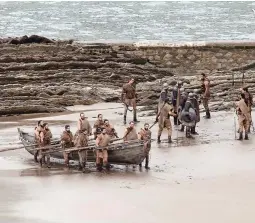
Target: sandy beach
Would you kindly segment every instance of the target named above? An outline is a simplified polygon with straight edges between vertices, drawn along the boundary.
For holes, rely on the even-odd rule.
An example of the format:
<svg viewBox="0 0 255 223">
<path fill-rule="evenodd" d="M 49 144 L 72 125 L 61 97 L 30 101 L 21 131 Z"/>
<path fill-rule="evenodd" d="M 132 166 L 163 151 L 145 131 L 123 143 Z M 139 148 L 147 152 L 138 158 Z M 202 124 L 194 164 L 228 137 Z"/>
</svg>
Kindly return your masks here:
<svg viewBox="0 0 255 223">
<path fill-rule="evenodd" d="M 78 223 L 83 222 L 115 222 L 134 223 L 143 221 L 150 222 L 172 222 L 176 223 L 193 222 L 222 222 L 226 223 L 253 222 L 255 218 L 252 211 L 255 204 L 255 194 L 253 189 L 255 185 L 255 162 L 254 135 L 250 134 L 250 140 L 242 142 L 234 141 L 234 117 L 233 112 L 219 112 L 212 114 L 212 120 L 203 120 L 199 123 L 198 130 L 200 134 L 193 139 L 185 139 L 183 133 L 175 131 L 173 136 L 174 140 L 173 146 L 165 143 L 158 145 L 154 142 L 152 146 L 151 157 L 151 170 L 147 171 L 116 166 L 110 173 L 93 172 L 89 174 L 84 174 L 72 169 L 67 172 L 61 164 L 54 164 L 52 169 L 42 169 L 33 163 L 32 157 L 24 149 L 0 153 L 0 181 L 1 189 L 0 216 L 1 222 L 21 222 L 25 223 L 36 222 L 63 223 L 74 222 Z M 89 120 L 93 123 L 97 114 L 101 113 L 113 123 L 120 137 L 124 131 L 122 116 L 117 114 L 122 112 L 121 104 L 97 104 L 93 106 L 83 106 L 69 107 L 70 113 L 56 116 L 40 117 L 31 116 L 9 119 L 5 123 L 3 119 L 0 126 L 6 126 L 0 129 L 0 137 L 1 148 L 20 146 L 17 131 L 17 126 L 30 132 L 39 118 L 49 122 L 54 136 L 59 137 L 65 123 L 69 123 L 72 131 L 76 131 L 76 123 L 80 110 L 84 111 Z M 136 127 L 139 131 L 144 122 L 154 123 L 153 117 L 148 118 L 142 117 Z M 153 129 L 153 139 L 157 133 L 157 125 Z M 129 119 L 133 116 L 129 112 Z M 166 131 L 162 137 L 166 137 Z"/>
</svg>

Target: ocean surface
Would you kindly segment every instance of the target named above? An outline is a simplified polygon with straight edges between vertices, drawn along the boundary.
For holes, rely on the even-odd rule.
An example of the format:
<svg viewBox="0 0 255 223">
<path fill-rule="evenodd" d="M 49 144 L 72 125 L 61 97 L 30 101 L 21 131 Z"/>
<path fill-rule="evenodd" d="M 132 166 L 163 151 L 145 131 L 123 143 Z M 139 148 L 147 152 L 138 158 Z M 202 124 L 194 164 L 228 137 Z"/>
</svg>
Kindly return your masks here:
<svg viewBox="0 0 255 223">
<path fill-rule="evenodd" d="M 53 2 L 41 2 L 37 1 L 31 2 L 4 2 L 0 1 L 0 37 L 17 36 L 36 34 L 45 36 L 50 38 L 71 39 L 82 41 L 132 41 L 156 40 L 167 42 L 192 41 L 233 40 L 248 40 L 255 39 L 255 12 L 251 9 L 255 9 L 255 2 L 156 2 Z"/>
</svg>

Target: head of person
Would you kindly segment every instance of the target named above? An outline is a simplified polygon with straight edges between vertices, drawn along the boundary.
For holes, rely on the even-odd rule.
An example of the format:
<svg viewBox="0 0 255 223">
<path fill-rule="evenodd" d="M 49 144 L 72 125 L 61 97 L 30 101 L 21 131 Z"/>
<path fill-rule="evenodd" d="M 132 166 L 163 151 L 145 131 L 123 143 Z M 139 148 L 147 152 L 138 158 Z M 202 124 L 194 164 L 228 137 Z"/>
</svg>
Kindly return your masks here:
<svg viewBox="0 0 255 223">
<path fill-rule="evenodd" d="M 43 126 L 45 130 L 46 130 L 50 129 L 48 127 L 48 123 L 44 123 Z"/>
<path fill-rule="evenodd" d="M 194 96 L 194 94 L 190 92 L 188 95 L 189 98 L 193 98 Z"/>
<path fill-rule="evenodd" d="M 65 125 L 65 130 L 68 132 L 70 132 L 70 125 Z"/>
<path fill-rule="evenodd" d="M 164 83 L 163 85 L 163 89 L 167 90 L 169 86 L 168 87 L 168 83 Z"/>
<path fill-rule="evenodd" d="M 134 128 L 135 123 L 132 121 L 130 123 L 129 121 L 129 126 L 131 129 Z"/>
<path fill-rule="evenodd" d="M 149 129 L 149 124 L 147 123 L 144 124 L 144 129 L 147 130 Z"/>
<path fill-rule="evenodd" d="M 129 79 L 129 84 L 133 84 L 135 82 L 134 78 L 130 78 L 132 79 Z"/>
<path fill-rule="evenodd" d="M 101 134 L 102 132 L 102 130 L 99 126 L 96 130 L 96 134 Z"/>
<path fill-rule="evenodd" d="M 243 87 L 243 91 L 246 92 L 248 92 L 248 87 Z"/>
<path fill-rule="evenodd" d="M 109 126 L 109 121 L 110 120 L 106 119 L 104 121 L 105 126 Z"/>
<path fill-rule="evenodd" d="M 183 84 L 182 81 L 178 81 L 177 85 L 179 89 Z"/>
<path fill-rule="evenodd" d="M 82 113 L 80 113 L 80 117 L 83 121 L 85 119 L 85 115 L 82 111 Z"/>
<path fill-rule="evenodd" d="M 201 73 L 201 75 L 200 80 L 203 81 L 205 80 L 206 76 L 206 74 L 205 73 Z"/>
<path fill-rule="evenodd" d="M 44 122 L 41 120 L 38 121 L 38 126 L 44 127 L 43 126 Z"/>
<path fill-rule="evenodd" d="M 165 101 L 166 104 L 171 104 L 171 102 L 169 98 L 166 98 Z"/>
<path fill-rule="evenodd" d="M 98 120 L 103 120 L 103 115 L 102 114 L 98 114 Z"/>
<path fill-rule="evenodd" d="M 106 129 L 104 128 L 101 129 L 103 135 L 107 134 L 106 133 Z"/>
</svg>

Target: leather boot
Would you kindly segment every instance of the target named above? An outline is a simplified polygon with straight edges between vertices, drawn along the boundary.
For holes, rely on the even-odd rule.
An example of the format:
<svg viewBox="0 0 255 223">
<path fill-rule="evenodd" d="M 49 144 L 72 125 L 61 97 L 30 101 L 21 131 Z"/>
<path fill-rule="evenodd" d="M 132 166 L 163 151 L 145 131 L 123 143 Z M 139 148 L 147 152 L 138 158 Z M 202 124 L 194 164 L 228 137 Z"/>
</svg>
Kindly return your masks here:
<svg viewBox="0 0 255 223">
<path fill-rule="evenodd" d="M 181 125 L 181 129 L 178 131 L 184 132 L 184 125 Z"/>
<path fill-rule="evenodd" d="M 149 164 L 149 156 L 146 156 L 145 161 L 145 169 L 150 169 Z"/>
<path fill-rule="evenodd" d="M 124 121 L 123 119 L 125 125 L 126 123 L 126 115 L 124 115 Z"/>
<path fill-rule="evenodd" d="M 135 122 L 139 122 L 137 119 L 137 110 L 136 109 L 132 112 L 134 112 L 133 115 L 133 121 Z"/>
<path fill-rule="evenodd" d="M 176 117 L 174 117 L 174 125 L 178 125 L 178 118 Z"/>
<path fill-rule="evenodd" d="M 160 137 L 162 136 L 158 136 L 157 143 L 160 143 L 161 142 Z"/>
<path fill-rule="evenodd" d="M 38 162 L 37 155 L 38 157 L 39 150 L 36 150 L 34 154 L 34 162 L 38 163 L 36 162 Z"/>
<path fill-rule="evenodd" d="M 172 143 L 171 136 L 168 136 L 168 143 Z"/>
<path fill-rule="evenodd" d="M 191 128 L 191 134 L 195 135 L 199 135 L 198 134 L 195 130 L 195 126 Z"/>
<path fill-rule="evenodd" d="M 243 140 L 243 133 L 241 132 L 239 132 L 239 138 L 236 140 Z"/>
<path fill-rule="evenodd" d="M 97 169 L 98 171 L 102 171 L 103 169 L 101 164 L 96 164 Z"/>
<path fill-rule="evenodd" d="M 78 170 L 80 170 L 80 172 L 83 168 L 81 163 L 79 163 Z"/>
<path fill-rule="evenodd" d="M 250 132 L 250 127 L 252 126 L 249 126 L 248 131 L 249 134 Z"/>
<path fill-rule="evenodd" d="M 43 162 L 41 158 L 40 157 L 39 162 L 41 168 L 43 164 Z"/>
<path fill-rule="evenodd" d="M 249 140 L 248 136 L 248 132 L 245 132 L 245 137 L 244 138 L 245 140 Z"/>
<path fill-rule="evenodd" d="M 208 109 L 206 112 L 206 115 L 204 116 L 206 119 L 210 119 L 211 118 L 210 111 Z"/>
</svg>

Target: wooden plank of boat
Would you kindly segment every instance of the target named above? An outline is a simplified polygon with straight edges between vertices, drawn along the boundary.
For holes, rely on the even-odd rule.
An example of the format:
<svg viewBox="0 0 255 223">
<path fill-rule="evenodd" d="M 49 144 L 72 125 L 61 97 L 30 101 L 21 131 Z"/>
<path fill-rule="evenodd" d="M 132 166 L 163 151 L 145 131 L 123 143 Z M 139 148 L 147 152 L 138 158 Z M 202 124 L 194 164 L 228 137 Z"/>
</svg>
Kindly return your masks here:
<svg viewBox="0 0 255 223">
<path fill-rule="evenodd" d="M 131 164 L 140 164 L 144 159 L 145 158 L 143 145 L 143 143 L 138 141 L 136 143 L 126 144 L 128 143 L 123 143 L 118 146 L 118 148 L 111 149 L 111 147 L 108 151 L 108 159 L 109 163 L 114 164 L 124 165 Z M 29 146 L 35 143 L 35 141 L 34 136 L 27 133 L 18 128 L 19 137 L 24 147 L 30 154 L 34 155 L 35 151 L 33 146 Z M 92 151 L 88 151 L 88 157 L 87 161 L 90 162 L 95 162 L 96 156 L 94 152 Z M 57 151 L 52 153 L 51 152 L 51 157 L 59 159 L 63 159 L 63 152 Z M 72 155 L 72 160 L 79 160 L 77 152 L 73 152 Z M 55 141 L 52 145 L 60 143 L 60 139 L 59 141 L 55 140 Z M 59 150 L 61 150 L 61 148 L 59 145 Z M 58 148 L 57 145 L 56 148 Z"/>
</svg>

